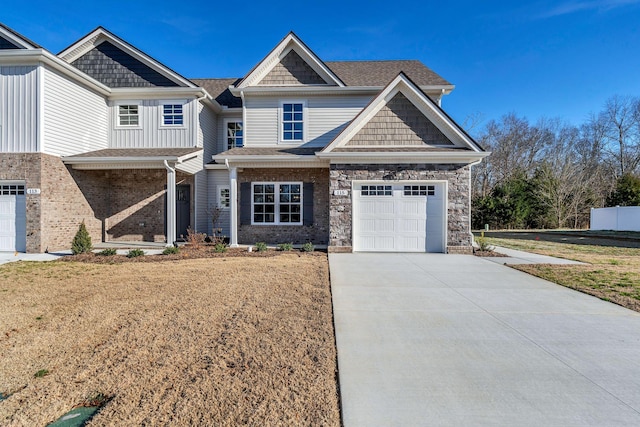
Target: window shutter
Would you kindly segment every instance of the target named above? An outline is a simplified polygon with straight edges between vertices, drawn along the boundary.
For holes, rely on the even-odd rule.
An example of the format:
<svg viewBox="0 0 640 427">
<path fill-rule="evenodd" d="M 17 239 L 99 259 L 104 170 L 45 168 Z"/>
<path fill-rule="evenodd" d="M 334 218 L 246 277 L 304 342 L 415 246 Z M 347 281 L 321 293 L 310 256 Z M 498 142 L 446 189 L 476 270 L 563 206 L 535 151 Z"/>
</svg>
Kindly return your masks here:
<svg viewBox="0 0 640 427">
<path fill-rule="evenodd" d="M 247 182 L 242 182 L 244 183 L 240 183 L 240 225 L 251 225 L 251 183 Z"/>
<path fill-rule="evenodd" d="M 303 225 L 308 226 L 313 226 L 313 203 L 314 183 L 303 183 Z"/>
</svg>

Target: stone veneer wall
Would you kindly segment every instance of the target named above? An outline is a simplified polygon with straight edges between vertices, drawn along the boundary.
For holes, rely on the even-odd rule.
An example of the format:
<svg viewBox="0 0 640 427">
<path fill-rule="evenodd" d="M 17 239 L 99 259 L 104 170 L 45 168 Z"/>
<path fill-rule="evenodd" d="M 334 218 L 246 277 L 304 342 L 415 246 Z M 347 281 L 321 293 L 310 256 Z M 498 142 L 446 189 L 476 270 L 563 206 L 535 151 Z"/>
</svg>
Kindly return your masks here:
<svg viewBox="0 0 640 427">
<path fill-rule="evenodd" d="M 26 182 L 26 188 L 40 188 L 40 194 L 26 194 L 26 204 L 27 252 L 34 253 L 48 251 L 68 250 L 80 223 L 84 220 L 93 241 L 101 241 L 101 222 L 95 218 L 92 207 L 59 157 L 38 153 L 1 153 L 0 158 L 0 180 L 22 180 Z"/>
<path fill-rule="evenodd" d="M 246 182 L 289 182 L 294 181 L 306 183 L 314 183 L 313 206 L 313 226 L 254 225 L 240 224 L 240 217 L 238 221 L 238 242 L 242 244 L 252 244 L 262 241 L 272 244 L 287 243 L 302 244 L 308 242 L 320 245 L 327 245 L 329 236 L 329 169 L 313 168 L 281 169 L 246 169 L 237 175 L 239 184 Z M 242 195 L 238 193 L 238 201 Z"/>
<path fill-rule="evenodd" d="M 469 180 L 470 174 L 470 167 L 465 165 L 445 164 L 408 164 L 406 165 L 331 165 L 330 176 L 330 236 L 329 251 L 340 252 L 352 251 L 352 181 L 379 180 L 446 180 L 448 184 L 447 216 L 448 214 L 447 249 L 448 253 L 472 253 L 472 244 L 470 232 L 470 212 L 469 208 L 470 196 Z M 348 190 L 348 196 L 337 196 L 333 194 L 335 190 Z"/>
</svg>

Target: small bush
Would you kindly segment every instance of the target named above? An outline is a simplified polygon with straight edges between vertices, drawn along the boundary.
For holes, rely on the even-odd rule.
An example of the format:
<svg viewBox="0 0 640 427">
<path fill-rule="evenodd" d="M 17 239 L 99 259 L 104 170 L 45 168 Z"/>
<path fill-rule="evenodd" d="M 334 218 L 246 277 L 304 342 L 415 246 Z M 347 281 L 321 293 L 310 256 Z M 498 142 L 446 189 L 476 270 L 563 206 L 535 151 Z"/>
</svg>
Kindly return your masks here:
<svg viewBox="0 0 640 427">
<path fill-rule="evenodd" d="M 477 237 L 475 240 L 478 245 L 479 249 L 479 251 L 486 252 L 492 252 L 495 248 L 489 244 L 484 236 L 480 236 L 482 237 Z"/>
<path fill-rule="evenodd" d="M 293 244 L 291 243 L 282 243 L 278 245 L 278 250 L 283 251 L 291 251 L 293 248 Z"/>
<path fill-rule="evenodd" d="M 84 221 L 82 221 L 77 232 L 74 237 L 72 241 L 72 246 L 71 248 L 74 255 L 91 252 L 92 246 L 91 238 L 86 228 Z"/>
<path fill-rule="evenodd" d="M 117 254 L 117 253 L 116 249 L 112 248 L 107 248 L 97 253 L 97 255 L 104 256 L 113 256 Z"/>
<path fill-rule="evenodd" d="M 306 242 L 308 243 L 304 243 L 301 248 L 303 252 L 312 252 L 315 250 L 315 246 L 310 242 Z"/>
<path fill-rule="evenodd" d="M 42 370 L 38 370 L 34 375 L 35 378 L 41 378 L 49 374 L 49 371 L 46 369 L 40 369 Z"/>
<path fill-rule="evenodd" d="M 264 242 L 257 242 L 255 245 L 256 249 L 258 252 L 262 252 L 267 251 L 267 244 Z"/>
<path fill-rule="evenodd" d="M 143 256 L 145 255 L 144 251 L 140 249 L 133 249 L 129 251 L 126 256 L 129 258 L 133 258 Z"/>
<path fill-rule="evenodd" d="M 163 255 L 167 255 L 178 254 L 179 252 L 179 248 L 175 246 L 169 246 L 165 248 L 162 253 Z"/>
<path fill-rule="evenodd" d="M 187 235 L 186 239 L 188 243 L 192 246 L 197 248 L 198 247 L 205 242 L 205 240 L 207 237 L 206 233 L 199 233 L 194 230 L 190 227 L 188 227 L 187 230 Z"/>
<path fill-rule="evenodd" d="M 223 253 L 227 252 L 228 246 L 223 242 L 219 242 L 215 244 L 214 247 L 213 251 L 216 253 Z"/>
</svg>

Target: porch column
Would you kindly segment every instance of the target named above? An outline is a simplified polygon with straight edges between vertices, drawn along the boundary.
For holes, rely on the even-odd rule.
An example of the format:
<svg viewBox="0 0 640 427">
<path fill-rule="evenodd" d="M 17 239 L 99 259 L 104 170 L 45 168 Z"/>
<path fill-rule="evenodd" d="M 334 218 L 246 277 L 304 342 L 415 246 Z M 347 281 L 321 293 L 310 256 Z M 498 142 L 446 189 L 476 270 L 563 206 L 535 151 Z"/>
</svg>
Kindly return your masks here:
<svg viewBox="0 0 640 427">
<path fill-rule="evenodd" d="M 165 159 L 164 164 L 167 171 L 167 207 L 166 205 L 167 212 L 166 219 L 167 239 L 166 246 L 172 246 L 176 239 L 176 176 L 175 169 L 169 166 L 169 165 Z"/>
<path fill-rule="evenodd" d="M 237 179 L 237 167 L 231 167 L 230 170 L 230 237 L 230 247 L 238 247 L 238 238 L 237 234 L 238 230 L 238 202 Z"/>
</svg>

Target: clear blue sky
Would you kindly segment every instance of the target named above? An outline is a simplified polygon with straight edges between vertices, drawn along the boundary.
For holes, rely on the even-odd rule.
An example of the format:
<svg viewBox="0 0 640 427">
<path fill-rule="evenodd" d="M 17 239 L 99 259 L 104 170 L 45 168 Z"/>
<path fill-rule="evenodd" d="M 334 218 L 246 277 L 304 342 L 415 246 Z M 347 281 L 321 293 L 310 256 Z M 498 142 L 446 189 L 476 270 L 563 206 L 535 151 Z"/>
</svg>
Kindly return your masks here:
<svg viewBox="0 0 640 427">
<path fill-rule="evenodd" d="M 590 112 L 598 111 L 608 97 L 617 94 L 640 96 L 640 0 L 574 0 L 517 2 L 453 1 L 332 1 L 316 2 L 283 0 L 232 2 L 208 1 L 167 2 L 163 1 L 85 2 L 31 0 L 3 5 L 0 21 L 55 53 L 101 25 L 187 77 L 239 77 L 249 71 L 288 31 L 293 30 L 324 60 L 419 59 L 456 86 L 456 90 L 443 101 L 444 108 L 460 123 L 471 114 L 480 114 L 485 121 L 512 111 L 535 122 L 540 117 L 559 117 L 573 124 L 581 124 Z"/>
</svg>

